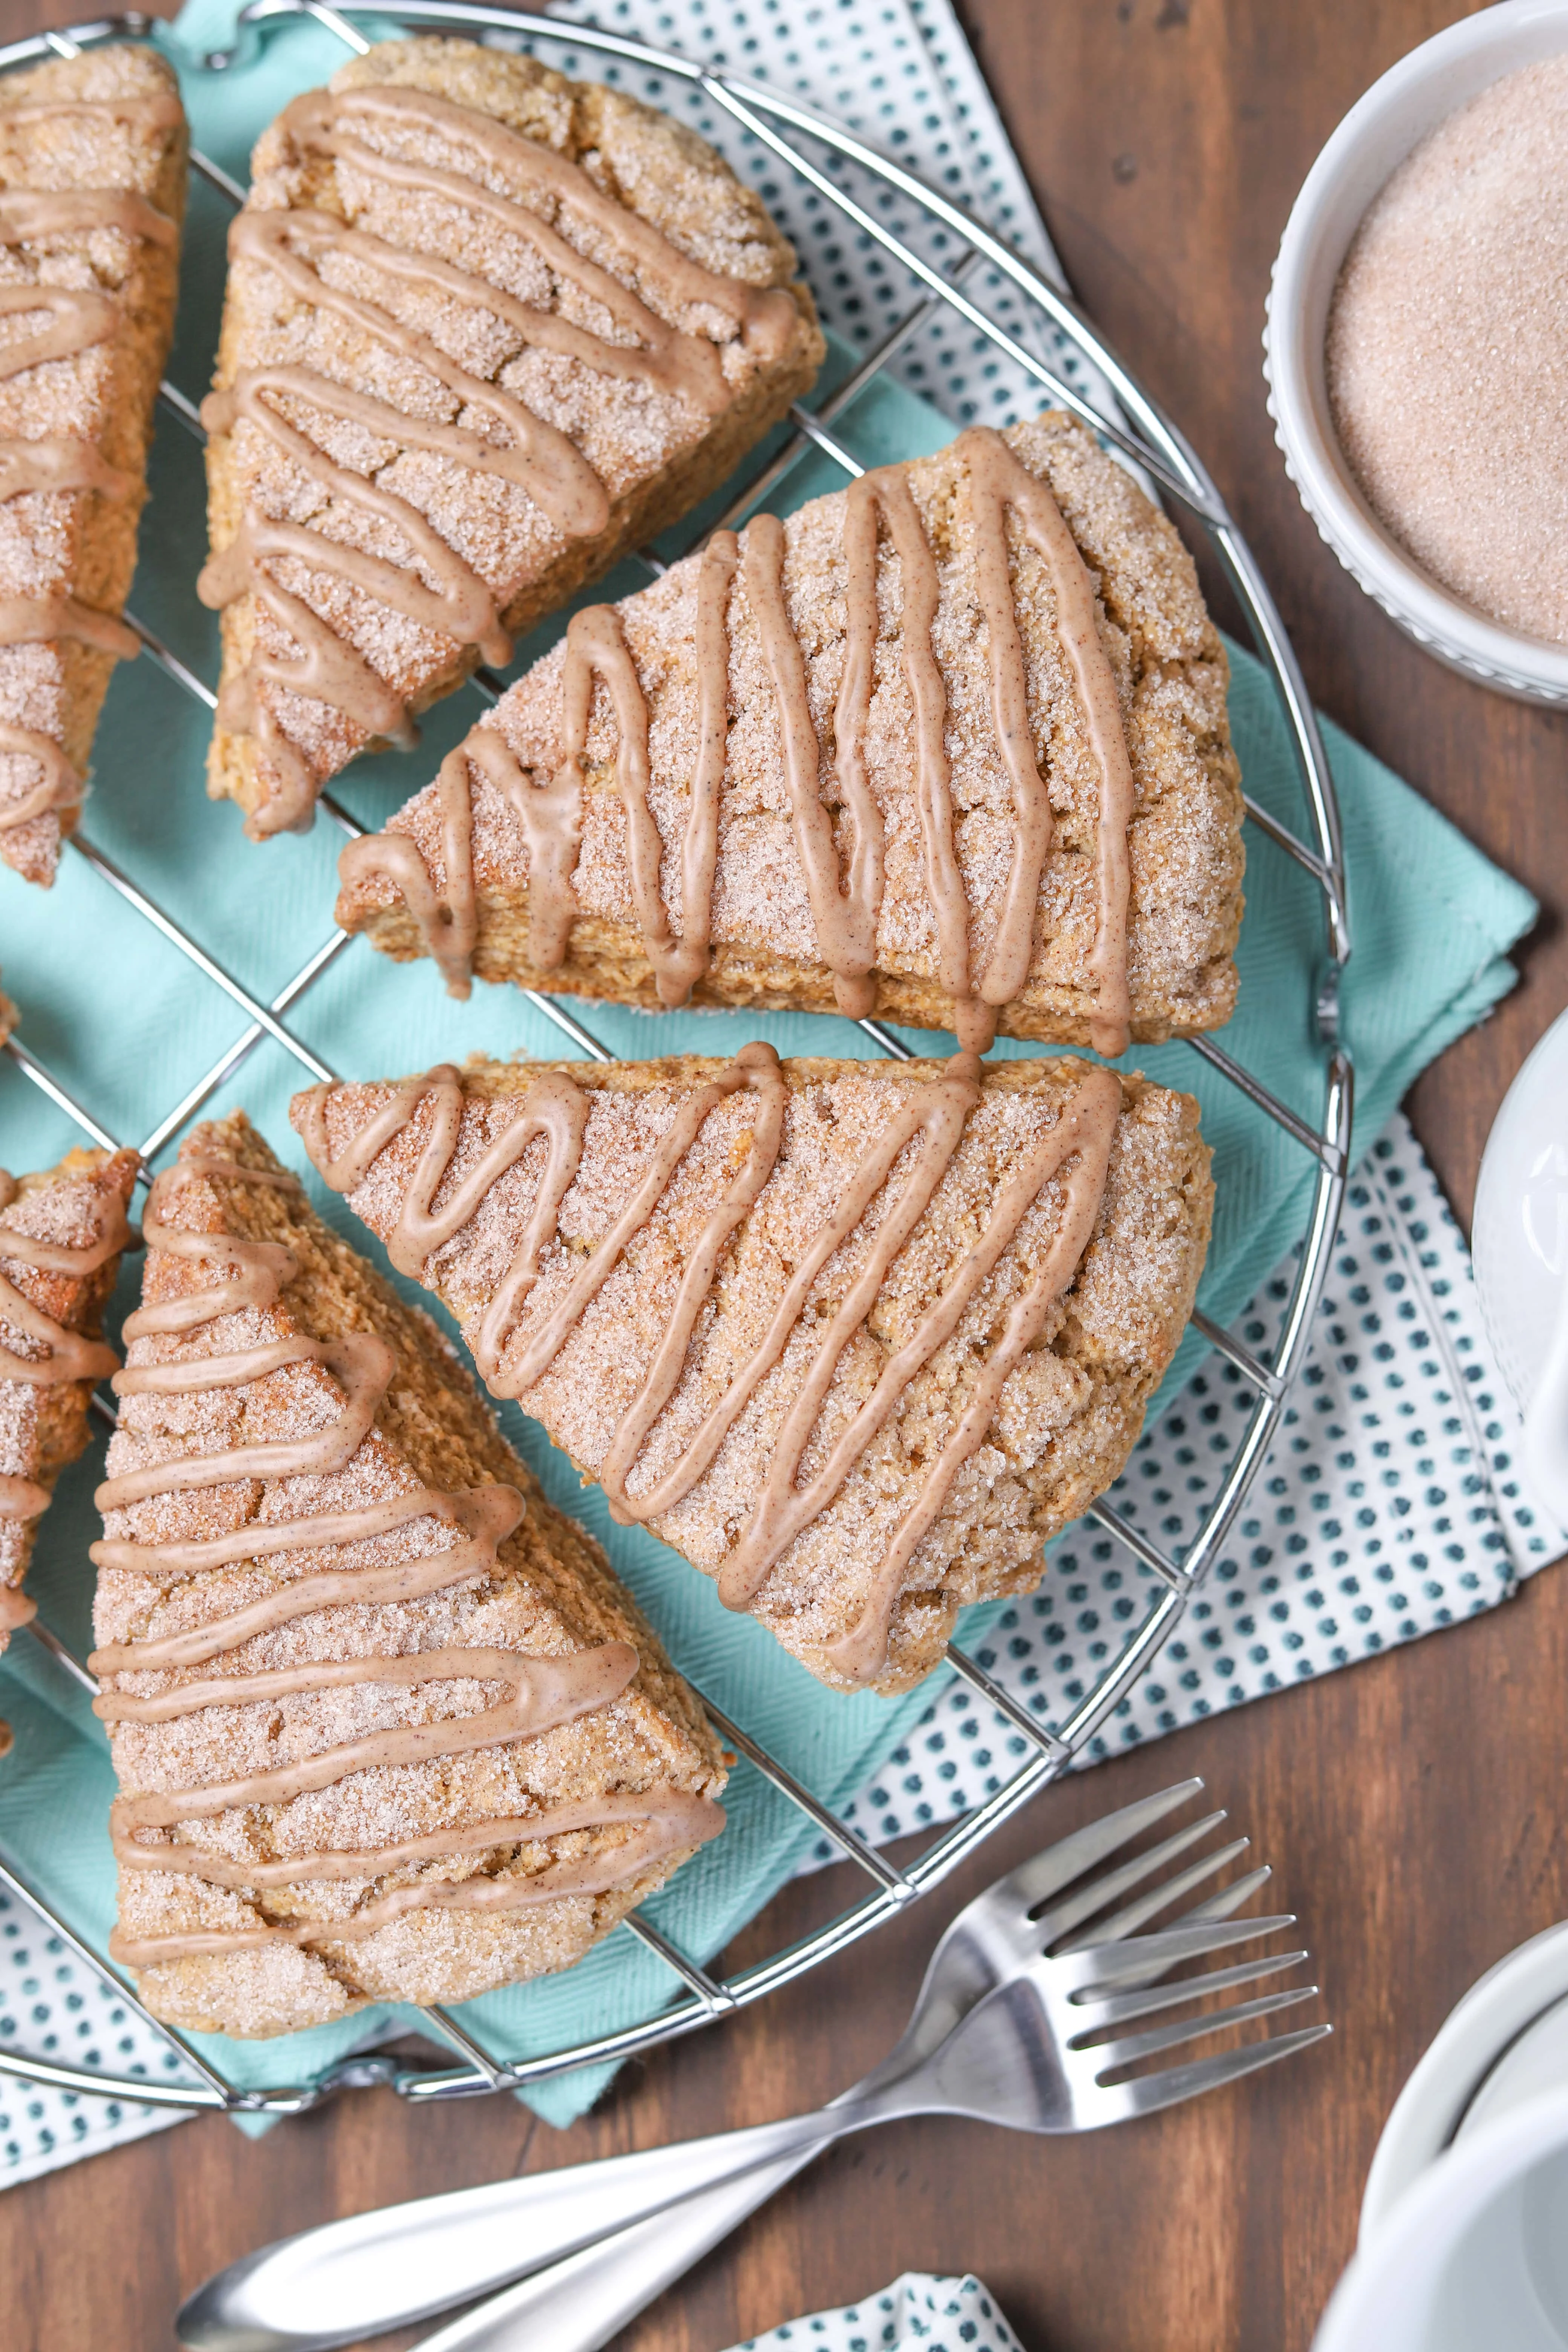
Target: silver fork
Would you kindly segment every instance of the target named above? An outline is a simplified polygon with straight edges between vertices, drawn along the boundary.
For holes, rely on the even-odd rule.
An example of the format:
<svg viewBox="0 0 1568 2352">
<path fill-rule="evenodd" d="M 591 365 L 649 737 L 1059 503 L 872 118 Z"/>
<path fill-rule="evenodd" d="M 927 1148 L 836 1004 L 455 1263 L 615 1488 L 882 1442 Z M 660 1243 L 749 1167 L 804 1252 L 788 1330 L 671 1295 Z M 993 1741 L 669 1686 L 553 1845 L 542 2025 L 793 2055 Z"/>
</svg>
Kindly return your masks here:
<svg viewBox="0 0 1568 2352">
<path fill-rule="evenodd" d="M 1246 1851 L 1243 1838 L 1165 1874 L 1226 1817 L 1215 1812 L 1105 1872 L 1098 1867 L 1202 1789 L 1191 1780 L 1086 1826 L 995 1883 L 954 1918 L 933 1954 L 910 2026 L 886 2061 L 819 2115 L 415 2202 L 324 2226 L 243 2259 L 201 2288 L 178 2315 L 179 2340 L 203 2352 L 319 2352 L 465 2302 L 510 2278 L 522 2282 L 429 2339 L 429 2352 L 548 2341 L 553 2352 L 592 2352 L 832 2140 L 872 2123 L 915 2112 L 979 2113 L 1028 2130 L 1078 2130 L 1150 2110 L 1248 2073 L 1328 2032 L 1320 2025 L 1118 2086 L 1098 2078 L 1162 2049 L 1310 1997 L 1302 1987 L 1128 2038 L 1131 2046 L 1088 2046 L 1095 2031 L 1286 1969 L 1306 1953 L 1266 1955 L 1155 1992 L 1154 1980 L 1185 1960 L 1258 1939 L 1292 1923 L 1289 1916 L 1222 1925 L 1268 1877 L 1260 1867 L 1197 1902 L 1161 1935 L 1125 1941 Z M 1021 2079 L 1034 2086 L 1021 2107 L 1008 2078 L 1029 2052 Z"/>
</svg>

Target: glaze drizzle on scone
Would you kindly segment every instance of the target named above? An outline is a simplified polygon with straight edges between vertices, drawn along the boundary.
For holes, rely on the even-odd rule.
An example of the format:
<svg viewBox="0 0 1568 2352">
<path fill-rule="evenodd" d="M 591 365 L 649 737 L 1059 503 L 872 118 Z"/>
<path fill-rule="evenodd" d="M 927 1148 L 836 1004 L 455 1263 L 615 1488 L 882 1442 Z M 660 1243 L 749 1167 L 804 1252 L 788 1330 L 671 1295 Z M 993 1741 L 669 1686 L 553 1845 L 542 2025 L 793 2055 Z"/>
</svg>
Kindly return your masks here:
<svg viewBox="0 0 1568 2352">
<path fill-rule="evenodd" d="M 175 254 L 184 194 L 184 114 L 166 68 L 147 51 L 124 48 L 57 60 L 0 88 L 0 856 L 32 880 L 50 881 L 60 835 L 74 824 L 83 793 L 83 761 L 112 662 L 135 657 L 140 641 L 118 616 L 130 583 L 153 398 L 173 321 Z"/>
<path fill-rule="evenodd" d="M 995 1201 L 983 1240 L 886 1366 L 871 1393 L 804 1489 L 796 1485 L 804 1456 L 845 1349 L 870 1312 L 893 1259 L 931 1202 L 979 1097 L 979 1060 L 961 1053 L 938 1082 L 915 1093 L 849 1177 L 841 1199 L 796 1266 L 759 1346 L 732 1371 L 673 1466 L 634 1499 L 627 1486 L 647 1438 L 676 1388 L 724 1248 L 776 1171 L 787 1096 L 776 1053 L 757 1043 L 685 1103 L 628 1204 L 554 1309 L 511 1350 L 545 1249 L 559 1241 L 559 1206 L 581 1163 L 589 1098 L 559 1071 L 536 1082 L 511 1127 L 432 1216 L 429 1204 L 448 1176 L 463 1116 L 460 1079 L 450 1068 L 410 1083 L 342 1156 L 330 1150 L 323 1094 L 308 1098 L 301 1123 L 306 1146 L 332 1189 L 351 1192 L 429 1094 L 436 1098 L 432 1136 L 387 1244 L 399 1271 L 420 1275 L 429 1255 L 470 1220 L 489 1185 L 542 1134 L 549 1150 L 535 1209 L 475 1341 L 476 1361 L 493 1393 L 522 1399 L 544 1375 L 627 1249 L 648 1226 L 710 1109 L 742 1087 L 756 1097 L 756 1120 L 742 1164 L 697 1240 L 644 1383 L 617 1424 L 598 1471 L 615 1517 L 649 1522 L 679 1504 L 712 1463 L 737 1419 L 794 1339 L 819 1273 L 858 1226 L 909 1149 L 914 1162 L 885 1209 L 867 1263 L 840 1309 L 825 1324 L 797 1396 L 773 1446 L 766 1476 L 717 1580 L 720 1598 L 729 1609 L 748 1609 L 784 1549 L 835 1497 L 913 1378 L 952 1334 L 1041 1192 L 1071 1161 L 1061 1234 L 992 1349 L 976 1397 L 921 1480 L 859 1618 L 833 1646 L 833 1663 L 851 1680 L 871 1680 L 886 1670 L 891 1613 L 912 1554 L 941 1512 L 957 1474 L 982 1442 L 1002 1388 L 1070 1280 L 1097 1217 L 1121 1091 L 1111 1074 L 1089 1068 L 1046 1142 L 1027 1157 Z"/>
<path fill-rule="evenodd" d="M 248 829 L 257 836 L 309 824 L 332 742 L 412 741 L 411 712 L 479 659 L 506 663 L 521 606 L 531 618 L 538 557 L 606 562 L 626 534 L 617 506 L 638 463 L 595 468 L 564 394 L 573 380 L 626 390 L 645 443 L 662 430 L 671 456 L 701 443 L 736 404 L 738 383 L 798 372 L 812 339 L 795 293 L 710 269 L 568 154 L 475 105 L 395 77 L 399 60 L 438 82 L 443 60 L 481 57 L 495 76 L 539 69 L 459 44 L 391 45 L 385 80 L 339 80 L 290 104 L 263 146 L 287 162 L 234 222 L 229 250 L 235 270 L 330 326 L 330 339 L 278 329 L 230 337 L 204 417 L 215 436 L 248 436 L 250 477 L 232 530 L 221 527 L 199 591 L 215 608 L 246 604 L 247 651 L 229 631 L 218 730 L 253 743 Z M 376 354 L 352 374 L 331 360 L 357 341 Z M 506 510 L 499 528 L 477 496 L 488 479 Z M 331 169 L 319 202 L 290 200 Z M 515 362 L 544 374 L 518 385 Z M 519 565 L 531 529 L 536 562 Z M 500 79 L 496 105 L 519 96 Z"/>
<path fill-rule="evenodd" d="M 470 762 L 505 796 L 530 844 L 530 961 L 549 971 L 565 961 L 575 908 L 569 877 L 582 834 L 583 769 L 595 679 L 607 687 L 618 727 L 616 779 L 625 814 L 636 918 L 662 1004 L 681 1005 L 709 968 L 730 656 L 726 593 L 737 572 L 756 620 L 779 718 L 795 835 L 821 961 L 831 973 L 838 1009 L 858 1019 L 876 1010 L 877 929 L 885 883 L 884 825 L 865 767 L 878 625 L 878 524 L 885 523 L 903 576 L 902 657 L 917 724 L 916 779 L 926 886 L 936 922 L 939 968 L 961 1046 L 982 1053 L 994 1042 L 998 1011 L 1024 990 L 1042 876 L 1054 829 L 1049 797 L 1030 738 L 1024 660 L 1009 579 L 1005 514 L 1010 508 L 1050 571 L 1061 636 L 1072 665 L 1100 775 L 1092 1045 L 1113 1055 L 1128 1045 L 1126 833 L 1132 811 L 1132 782 L 1114 678 L 1097 633 L 1093 587 L 1048 485 L 1027 470 L 996 433 L 976 427 L 957 444 L 973 522 L 997 740 L 1012 778 L 1016 836 L 994 939 L 976 971 L 971 955 L 968 907 L 955 850 L 943 678 L 931 645 L 940 593 L 936 563 L 901 467 L 868 471 L 845 492 L 847 653 L 835 718 L 835 763 L 849 828 L 847 873 L 820 790 L 821 748 L 811 711 L 802 652 L 784 604 L 783 527 L 773 515 L 757 515 L 741 536 L 721 530 L 700 558 L 697 656 L 701 750 L 681 847 L 683 934 L 674 937 L 659 882 L 663 845 L 650 806 L 649 707 L 615 606 L 591 606 L 572 617 L 562 678 L 563 764 L 556 776 L 536 789 L 496 730 L 478 730 L 444 762 L 440 775 L 447 897 L 438 898 L 427 866 L 406 837 L 374 834 L 349 845 L 339 860 L 345 887 L 381 873 L 395 878 L 453 993 L 468 994 L 476 928 Z"/>
<path fill-rule="evenodd" d="M 101 1573 L 146 1596 L 128 1631 L 102 1642 L 90 1661 L 104 1685 L 96 1711 L 116 1728 L 122 1792 L 110 1817 L 121 1872 L 197 1891 L 194 1916 L 117 1929 L 110 1949 L 130 1965 L 151 1971 L 284 1948 L 342 1956 L 416 1916 L 500 1919 L 529 1909 L 626 1891 L 719 1831 L 723 1818 L 706 1794 L 664 1782 L 522 1810 L 463 1801 L 458 1773 L 469 1759 L 482 1780 L 493 1754 L 604 1717 L 642 1672 L 640 1649 L 626 1638 L 531 1649 L 443 1633 L 508 1580 L 498 1553 L 524 1519 L 524 1495 L 506 1483 L 443 1492 L 373 1456 L 389 1388 L 408 1377 L 395 1345 L 373 1329 L 323 1337 L 279 1309 L 289 1285 L 313 1278 L 294 1248 L 233 1230 L 246 1219 L 211 1204 L 270 1191 L 305 1213 L 298 1180 L 253 1149 L 243 1161 L 198 1143 L 154 1181 L 143 1226 L 150 1254 L 146 1302 L 125 1324 L 130 1363 L 115 1378 L 127 1417 L 97 1496 L 110 1530 L 92 1551 Z M 402 1833 L 356 1843 L 331 1835 L 333 1821 L 375 1822 L 377 1790 L 391 1790 L 434 1770 L 439 1821 L 408 1816 Z M 507 1866 L 509 1856 L 542 1845 L 548 1858 L 534 1871 Z M 264 1434 L 221 1442 L 233 1411 Z M 549 1842 L 587 1834 L 592 1846 L 556 1857 Z M 231 1919 L 211 1909 L 226 1892 L 247 1898 Z M 227 1583 L 238 1606 L 211 1606 Z"/>
<path fill-rule="evenodd" d="M 787 520 L 760 514 L 619 605 L 592 607 L 446 761 L 435 785 L 340 857 L 339 920 L 395 955 L 428 952 L 459 995 L 472 974 L 633 1002 L 765 1003 L 917 1021 L 984 1052 L 996 1032 L 1089 1044 L 1110 1055 L 1141 1039 L 1216 1025 L 1233 1001 L 1241 805 L 1225 727 L 1224 656 L 1175 535 L 1122 473 L 1063 417 L 1002 434 L 975 427 L 935 458 L 874 470 Z"/>
<path fill-rule="evenodd" d="M 896 1687 L 931 1640 L 931 1587 L 942 1603 L 975 1486 L 997 1483 L 996 1433 L 1042 1381 L 1086 1409 L 1095 1397 L 1051 1358 L 1091 1243 L 1131 1250 L 1125 1199 L 1106 1223 L 1111 1158 L 1131 1144 L 1137 1108 L 1175 1112 L 1166 1175 L 1192 1194 L 1180 1235 L 1131 1274 L 1158 1339 L 1146 1341 L 1132 1391 L 1145 1395 L 1180 1331 L 1206 1235 L 1207 1171 L 1186 1099 L 1135 1089 L 1091 1064 L 982 1066 L 975 1055 L 893 1071 L 833 1064 L 781 1065 L 771 1046 L 752 1045 L 733 1063 L 436 1072 L 396 1087 L 327 1088 L 297 1098 L 292 1116 L 319 1170 L 386 1242 L 395 1266 L 438 1289 L 458 1314 L 491 1391 L 518 1399 L 603 1486 L 616 1517 L 647 1524 L 713 1575 L 726 1606 L 753 1610 L 826 1681 Z M 1136 1432 L 1136 1414 L 1120 1411 L 1104 1485 Z"/>
<path fill-rule="evenodd" d="M 35 1604 L 20 1589 L 39 1517 L 49 1505 L 57 1473 L 87 1444 L 87 1402 L 93 1385 L 117 1369 L 120 1359 L 98 1335 L 103 1304 L 113 1286 L 120 1255 L 135 1239 L 125 1208 L 138 1176 L 135 1155 L 76 1152 L 46 1177 L 18 1181 L 0 1169 L 0 1645 L 35 1613 Z"/>
</svg>

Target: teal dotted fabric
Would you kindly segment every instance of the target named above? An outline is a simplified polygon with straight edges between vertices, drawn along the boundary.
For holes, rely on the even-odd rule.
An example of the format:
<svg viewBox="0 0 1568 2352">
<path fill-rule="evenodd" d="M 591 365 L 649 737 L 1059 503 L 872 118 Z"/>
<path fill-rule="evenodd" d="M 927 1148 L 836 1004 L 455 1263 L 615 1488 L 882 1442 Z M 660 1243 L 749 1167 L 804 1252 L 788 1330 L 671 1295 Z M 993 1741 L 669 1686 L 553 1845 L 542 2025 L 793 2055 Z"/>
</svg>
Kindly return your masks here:
<svg viewBox="0 0 1568 2352">
<path fill-rule="evenodd" d="M 949 0 L 837 0 L 835 5 L 800 5 L 798 0 L 558 0 L 553 16 L 584 21 L 687 56 L 835 120 L 990 227 L 1053 281 L 1066 287 L 1059 262 Z M 796 247 L 825 321 L 853 348 L 868 349 L 896 323 L 912 300 L 906 272 L 822 196 L 808 189 L 723 110 L 670 79 L 584 52 L 563 67 L 616 83 L 688 121 L 754 184 Z M 1049 396 L 1024 369 L 944 305 L 896 357 L 889 372 L 958 423 L 1004 424 L 1048 404 Z M 1117 413 L 1109 387 L 1069 342 L 1053 333 L 1001 273 L 981 267 L 963 285 L 978 306 L 1106 414 Z M 833 158 L 831 177 L 867 211 L 938 268 L 949 270 L 963 248 L 953 234 L 844 159 Z"/>
<path fill-rule="evenodd" d="M 148 2032 L 120 2000 L 113 1987 L 78 1958 L 30 1908 L 0 1891 L 0 2043 L 53 2062 L 155 2078 L 172 2078 L 178 2074 L 178 2059 L 162 2038 Z M 8 2185 L 158 2128 L 170 2118 L 157 2108 L 56 2092 L 0 2074 L 0 2180 Z"/>
<path fill-rule="evenodd" d="M 731 2349 L 735 2352 L 1019 2352 L 1017 2340 L 989 2290 L 973 2274 L 950 2278 L 913 2272 L 904 2273 L 884 2291 L 856 2305 L 792 2321 Z"/>
<path fill-rule="evenodd" d="M 1084 1755 L 1087 1763 L 1464 1620 L 1510 1597 L 1523 1578 L 1568 1549 L 1568 1535 L 1529 1492 L 1517 1462 L 1521 1423 L 1484 1331 L 1464 1240 L 1404 1115 L 1396 1115 L 1356 1168 L 1302 1379 L 1230 1540 L 1176 1636 Z M 1086 1522 L 1052 1548 L 1053 1570 L 1041 1592 L 1009 1606 L 974 1652 L 979 1663 L 1031 1713 L 1058 1723 L 1090 1686 L 1148 1601 L 1145 1572 Z M 884 1842 L 971 1811 L 1015 1771 L 1026 1742 L 958 1683 L 944 1691 L 880 1772 L 871 1775 L 843 1817 L 873 1842 Z M 1126 1517 L 1180 1557 L 1214 1493 L 1252 1403 L 1252 1391 L 1233 1368 L 1213 1356 L 1140 1444 L 1110 1498 Z M 1281 1266 L 1232 1328 L 1266 1360 L 1283 1316 L 1294 1267 Z M 824 1842 L 815 1862 L 837 1858 Z"/>
</svg>

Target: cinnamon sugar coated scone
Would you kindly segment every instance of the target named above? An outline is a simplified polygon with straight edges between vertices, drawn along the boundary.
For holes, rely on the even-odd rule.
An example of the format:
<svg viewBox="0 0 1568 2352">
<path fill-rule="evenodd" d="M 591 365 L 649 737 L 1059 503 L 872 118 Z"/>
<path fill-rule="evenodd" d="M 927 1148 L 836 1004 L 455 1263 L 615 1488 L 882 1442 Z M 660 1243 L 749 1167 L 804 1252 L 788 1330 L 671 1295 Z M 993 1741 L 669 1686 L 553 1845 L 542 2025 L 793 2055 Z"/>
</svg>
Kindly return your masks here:
<svg viewBox="0 0 1568 2352">
<path fill-rule="evenodd" d="M 445 2003 L 569 1966 L 721 1826 L 722 1756 L 705 1719 L 590 1537 L 546 1501 L 442 1337 L 321 1220 L 241 1112 L 195 1130 L 148 1199 L 143 1305 L 127 1322 L 120 1426 L 109 1452 L 92 1657 L 121 1792 L 110 1821 L 120 1868 L 120 1920 L 111 1946 L 157 2016 L 187 2028 L 262 2037 L 324 2021 L 373 2000 Z"/>
<path fill-rule="evenodd" d="M 493 1392 L 515 1398 L 605 1491 L 614 1515 L 649 1525 L 829 1685 L 901 1691 L 936 1664 L 963 1604 L 1038 1583 L 1041 1541 L 1081 1513 L 1121 1471 L 1190 1312 L 1209 1234 L 1212 1186 L 1193 1098 L 1081 1060 L 879 1064 L 779 1058 L 756 1044 L 728 1063 L 690 1056 L 605 1066 L 475 1063 L 399 1084 L 334 1086 L 296 1098 L 292 1116 L 317 1166 L 393 1255 L 452 1309 Z"/>
<path fill-rule="evenodd" d="M 251 195 L 230 230 L 230 271 L 214 394 L 206 404 L 212 557 L 200 593 L 224 612 L 222 693 L 209 765 L 209 791 L 241 803 L 253 838 L 310 824 L 320 786 L 366 745 L 412 741 L 411 715 L 454 688 L 480 661 L 507 662 L 514 637 L 706 495 L 814 379 L 826 350 L 794 253 L 760 203 L 704 141 L 629 96 L 467 41 L 430 38 L 384 43 L 289 106 L 257 144 Z"/>
<path fill-rule="evenodd" d="M 134 1153 L 76 1150 L 49 1171 L 16 1177 L 0 1169 L 0 1650 L 13 1630 L 34 1616 L 34 1604 L 21 1589 L 41 1514 L 47 1507 L 58 1473 L 84 1450 L 89 1439 L 88 1409 L 94 1384 L 114 1370 L 120 1360 L 101 1339 L 102 1313 L 115 1286 L 121 1252 L 134 1241 L 125 1213 L 139 1174 Z"/>
<path fill-rule="evenodd" d="M 151 48 L 114 45 L 0 77 L 0 857 L 31 882 L 52 883 L 61 840 L 78 823 L 93 737 L 115 660 L 134 656 L 140 641 L 120 618 L 131 586 L 156 395 L 172 335 L 188 144 L 174 73 Z"/>
<path fill-rule="evenodd" d="M 1219 1026 L 1234 1008 L 1243 866 L 1241 784 L 1227 730 L 1226 656 L 1176 530 L 1080 425 L 1051 413 L 1000 435 L 976 428 L 934 457 L 874 472 L 786 519 L 759 516 L 617 605 L 586 610 L 382 832 L 343 852 L 338 920 L 397 959 L 433 953 L 456 993 L 479 976 L 652 1007 L 685 1002 L 868 1013 L 942 1030 L 983 1051 L 994 1032 L 1104 1050 Z"/>
</svg>

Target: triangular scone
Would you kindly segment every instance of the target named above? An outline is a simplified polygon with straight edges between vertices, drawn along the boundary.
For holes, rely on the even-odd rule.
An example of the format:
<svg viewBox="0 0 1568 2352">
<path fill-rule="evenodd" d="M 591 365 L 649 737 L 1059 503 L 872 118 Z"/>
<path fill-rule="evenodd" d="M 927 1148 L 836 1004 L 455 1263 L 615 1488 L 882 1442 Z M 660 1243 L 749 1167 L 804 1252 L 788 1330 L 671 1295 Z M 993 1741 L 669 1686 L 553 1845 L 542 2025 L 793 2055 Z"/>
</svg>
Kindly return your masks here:
<svg viewBox="0 0 1568 2352">
<path fill-rule="evenodd" d="M 961 1605 L 1039 1581 L 1041 1540 L 1083 1511 L 1120 1472 L 1188 1317 L 1207 1244 L 1212 1189 L 1194 1099 L 1081 1061 L 785 1062 L 758 1044 L 729 1064 L 693 1057 L 602 1066 L 475 1063 L 398 1085 L 338 1086 L 296 1098 L 292 1116 L 317 1165 L 406 1270 L 435 1289 L 457 1315 L 491 1391 L 518 1398 L 626 1517 L 639 1519 L 714 1579 L 727 1605 L 751 1609 L 816 1675 L 839 1688 L 904 1689 L 937 1663 Z"/>
<path fill-rule="evenodd" d="M 115 1369 L 120 1360 L 101 1339 L 102 1311 L 114 1288 L 121 1251 L 134 1241 L 125 1213 L 139 1174 L 136 1154 L 77 1150 L 51 1170 L 16 1179 L 0 1170 L 0 1649 L 15 1627 L 31 1619 L 34 1605 L 20 1590 L 41 1513 L 47 1507 L 58 1475 L 88 1444 L 88 1408 L 94 1385 Z"/>
<path fill-rule="evenodd" d="M 396 958 L 433 952 L 458 993 L 468 974 L 650 1006 L 684 1002 L 843 1011 L 944 1029 L 982 1051 L 994 1032 L 1103 1050 L 1218 1026 L 1232 1012 L 1242 898 L 1241 793 L 1226 723 L 1226 657 L 1175 530 L 1079 425 L 1055 413 L 999 435 L 977 427 L 932 457 L 872 473 L 785 520 L 762 515 L 620 604 L 577 613 L 565 639 L 521 679 L 387 829 L 343 853 L 338 920 Z"/>
<path fill-rule="evenodd" d="M 156 395 L 174 328 L 179 234 L 186 187 L 186 131 L 174 72 L 150 47 L 100 47 L 0 78 L 0 857 L 32 882 L 52 882 L 61 839 L 77 823 L 92 739 L 115 659 L 135 655 L 139 641 L 119 618 L 131 586 Z"/>
<path fill-rule="evenodd" d="M 289 107 L 255 149 L 252 195 L 230 231 L 230 272 L 215 391 L 207 404 L 212 558 L 200 593 L 225 611 L 223 681 L 208 789 L 242 803 L 253 838 L 310 824 L 319 787 L 367 744 L 411 740 L 411 715 L 454 688 L 480 660 L 510 660 L 510 640 L 713 488 L 815 377 L 826 349 L 791 247 L 717 153 L 682 126 L 624 94 L 464 40 L 415 39 L 379 46 Z"/>
<path fill-rule="evenodd" d="M 376 2000 L 447 2002 L 571 1965 L 721 1825 L 721 1757 L 705 1720 L 591 1538 L 546 1502 L 442 1337 L 321 1221 L 241 1113 L 196 1129 L 149 1198 L 143 1306 L 127 1323 L 120 1427 L 109 1452 L 93 1654 L 121 1790 L 111 1825 L 121 1874 L 115 1955 L 137 1971 L 147 2005 L 172 2023 L 249 2037 L 294 2031 Z"/>
</svg>

